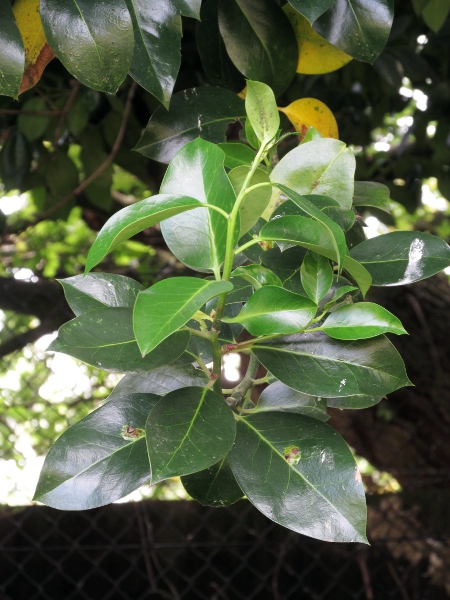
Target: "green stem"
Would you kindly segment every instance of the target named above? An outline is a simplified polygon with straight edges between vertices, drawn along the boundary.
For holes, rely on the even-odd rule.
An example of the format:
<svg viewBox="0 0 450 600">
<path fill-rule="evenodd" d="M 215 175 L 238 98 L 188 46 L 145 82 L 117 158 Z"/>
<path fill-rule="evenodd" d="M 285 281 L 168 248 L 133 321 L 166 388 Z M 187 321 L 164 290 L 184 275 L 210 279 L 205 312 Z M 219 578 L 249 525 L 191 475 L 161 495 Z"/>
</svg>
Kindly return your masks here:
<svg viewBox="0 0 450 600">
<path fill-rule="evenodd" d="M 206 203 L 202 205 L 204 206 L 200 206 L 197 208 L 207 208 L 213 210 L 214 210 L 223 216 L 224 216 L 224 218 L 228 220 L 229 218 L 229 214 L 221 208 L 211 204 Z"/>
<path fill-rule="evenodd" d="M 239 247 L 234 251 L 234 255 L 237 255 L 245 250 L 250 247 L 261 242 L 265 241 L 264 239 L 260 237 L 256 237 Z"/>
<path fill-rule="evenodd" d="M 204 339 L 210 340 L 210 333 L 200 331 L 190 327 L 186 326 L 185 325 L 182 329 L 182 330 L 189 331 L 191 334 Z"/>
<path fill-rule="evenodd" d="M 262 187 L 273 186 L 272 182 L 263 182 L 256 184 L 247 188 L 243 194 L 243 198 L 250 193 L 255 190 Z"/>
<path fill-rule="evenodd" d="M 186 353 L 190 355 L 195 358 L 195 360 L 201 369 L 210 380 L 211 372 L 205 365 L 205 363 L 201 360 L 202 359 L 190 351 L 186 350 Z"/>
</svg>

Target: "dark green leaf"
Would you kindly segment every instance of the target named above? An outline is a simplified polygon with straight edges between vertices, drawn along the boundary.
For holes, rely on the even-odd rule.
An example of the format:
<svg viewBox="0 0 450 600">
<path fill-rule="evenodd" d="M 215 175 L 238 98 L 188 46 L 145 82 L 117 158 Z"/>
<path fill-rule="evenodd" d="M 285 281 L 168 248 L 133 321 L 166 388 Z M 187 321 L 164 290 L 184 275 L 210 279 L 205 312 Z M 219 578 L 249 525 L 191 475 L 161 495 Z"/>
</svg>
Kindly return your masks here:
<svg viewBox="0 0 450 600">
<path fill-rule="evenodd" d="M 353 396 L 334 398 L 326 398 L 327 405 L 332 408 L 343 409 L 360 409 L 369 408 L 379 403 L 384 397 L 373 397 L 365 395 L 360 395 L 358 396 Z"/>
<path fill-rule="evenodd" d="M 127 5 L 132 19 L 134 31 L 134 52 L 130 70 L 131 76 L 143 87 L 152 94 L 168 108 L 173 89 L 180 65 L 180 50 L 182 30 L 181 25 L 181 18 L 176 9 L 173 0 L 160 0 L 152 3 L 135 0 L 126 0 Z"/>
<path fill-rule="evenodd" d="M 57 149 L 49 158 L 48 162 L 42 167 L 42 173 L 45 177 L 49 189 L 57 201 L 72 193 L 73 190 L 78 186 L 79 180 L 79 170 L 69 156 L 61 149 Z"/>
<path fill-rule="evenodd" d="M 59 0 L 40 0 L 40 12 L 45 35 L 55 54 L 71 74 L 87 86 L 104 92 L 115 93 L 127 74 L 132 60 L 134 41 L 131 17 L 124 0 L 111 0 L 100 8 L 97 3 L 89 0 L 70 0 L 63 2 Z"/>
<path fill-rule="evenodd" d="M 20 132 L 14 129 L 3 143 L 0 152 L 0 177 L 6 192 L 15 189 L 21 190 L 29 173 L 31 164 L 31 151 L 26 139 Z"/>
<path fill-rule="evenodd" d="M 202 139 L 198 138 L 182 147 L 167 169 L 161 188 L 161 193 L 188 194 L 202 203 L 209 203 L 222 209 L 227 213 L 231 212 L 236 199 L 234 191 L 223 167 L 224 154 L 217 146 Z M 213 270 L 217 275 L 225 257 L 227 223 L 224 216 L 211 209 L 197 209 L 186 215 L 173 217 L 162 224 L 161 229 L 165 240 L 172 253 L 181 261 L 193 269 L 204 271 Z M 236 230 L 236 242 L 238 233 Z"/>
<path fill-rule="evenodd" d="M 184 351 L 189 341 L 190 334 L 185 331 L 176 333 L 167 339 L 153 352 L 142 358 L 133 332 L 132 321 L 132 310 L 128 308 L 102 308 L 87 312 L 63 325 L 58 332 L 58 336 L 51 344 L 47 350 L 57 352 L 64 352 L 89 364 L 109 371 L 122 373 L 147 371 L 170 363 L 179 357 Z"/>
<path fill-rule="evenodd" d="M 288 0 L 293 7 L 295 9 L 308 19 L 311 24 L 319 17 L 329 9 L 330 9 L 337 0 Z"/>
<path fill-rule="evenodd" d="M 275 273 L 260 265 L 254 264 L 245 266 L 239 267 L 233 271 L 232 275 L 243 279 L 249 282 L 256 289 L 266 285 L 282 287 L 282 283 L 279 277 Z"/>
<path fill-rule="evenodd" d="M 147 416 L 159 400 L 159 396 L 141 393 L 119 396 L 106 403 L 63 433 L 49 451 L 43 466 L 34 499 L 61 510 L 84 510 L 108 504 L 125 496 L 138 488 L 150 479 L 150 470 L 145 440 L 143 433 Z"/>
<path fill-rule="evenodd" d="M 320 328 L 328 335 L 333 338 L 343 340 L 353 340 L 371 338 L 384 333 L 393 333 L 397 335 L 407 334 L 399 319 L 382 307 L 374 303 L 368 302 L 361 302 L 354 304 L 342 306 L 335 309 L 327 318 Z"/>
<path fill-rule="evenodd" d="M 218 463 L 205 470 L 182 477 L 181 480 L 183 486 L 190 496 L 205 506 L 219 507 L 228 506 L 243 498 L 243 493 L 236 481 L 226 457 Z"/>
<path fill-rule="evenodd" d="M 146 436 L 152 474 L 152 483 L 176 476 L 186 475 L 203 470 L 215 464 L 229 452 L 235 439 L 236 428 L 233 413 L 222 397 L 209 389 L 198 387 L 189 387 L 173 391 L 166 395 L 149 414 L 146 426 Z"/>
<path fill-rule="evenodd" d="M 282 184 L 301 195 L 314 194 L 328 196 L 337 201 L 342 208 L 351 209 L 354 186 L 355 159 L 352 151 L 340 140 L 325 139 L 317 139 L 295 148 L 283 157 L 273 170 L 270 176 L 273 182 Z"/>
<path fill-rule="evenodd" d="M 353 248 L 350 256 L 361 263 L 371 273 L 373 285 L 379 286 L 407 284 L 424 279 L 433 275 L 450 265 L 450 247 L 442 240 L 430 234 L 412 231 L 397 231 L 367 240 Z"/>
<path fill-rule="evenodd" d="M 280 126 L 280 118 L 276 101 L 274 94 L 271 88 L 267 85 L 258 81 L 253 81 L 249 80 L 247 83 L 247 91 L 245 101 L 246 114 L 261 144 L 268 144 L 276 135 Z"/>
<path fill-rule="evenodd" d="M 48 107 L 45 98 L 41 97 L 33 97 L 22 105 L 21 109 L 22 113 L 18 115 L 17 124 L 18 130 L 25 136 L 28 141 L 32 142 L 37 140 L 43 136 L 50 122 L 50 117 L 37 114 L 25 114 L 28 112 L 32 113 L 35 112 L 48 110 Z M 0 70 L 0 79 L 2 76 Z"/>
<path fill-rule="evenodd" d="M 229 56 L 238 69 L 249 79 L 265 83 L 271 87 L 277 95 L 284 91 L 295 75 L 298 59 L 298 46 L 294 32 L 284 11 L 272 0 L 219 0 L 219 26 Z"/>
<path fill-rule="evenodd" d="M 315 22 L 314 29 L 331 43 L 350 55 L 359 60 L 372 63 L 381 52 L 386 44 L 391 29 L 394 12 L 394 0 L 336 0 L 333 6 Z"/>
<path fill-rule="evenodd" d="M 221 88 L 209 87 L 201 87 L 185 90 L 173 95 L 169 112 L 161 107 L 154 112 L 142 136 L 135 149 L 150 158 L 167 164 L 183 146 L 198 137 L 214 143 L 225 142 L 225 134 L 229 123 L 239 119 L 245 118 L 244 102 L 233 92 Z"/>
<path fill-rule="evenodd" d="M 268 175 L 263 169 L 257 168 L 248 184 L 248 187 L 262 183 L 267 184 L 248 193 L 241 205 L 239 210 L 240 222 L 240 230 L 239 237 L 245 234 L 255 225 L 269 203 L 271 197 L 272 191 L 271 183 Z M 250 166 L 239 166 L 230 171 L 228 175 L 237 197 L 250 170 Z"/>
<path fill-rule="evenodd" d="M 109 306 L 112 307 L 126 307 L 133 308 L 138 293 L 142 290 L 144 290 L 144 286 L 135 280 L 119 275 L 103 273 L 93 273 L 85 276 L 81 275 L 59 280 L 64 290 L 67 302 L 76 316 L 89 311 Z"/>
<path fill-rule="evenodd" d="M 333 272 L 329 260 L 325 257 L 310 251 L 308 251 L 303 261 L 300 273 L 302 285 L 305 291 L 312 301 L 316 304 L 324 297 L 330 288 L 333 280 Z"/>
<path fill-rule="evenodd" d="M 15 21 L 9 0 L 0 0 L 0 20 L 1 24 L 0 35 L 0 46 L 2 49 L 0 56 L 0 95 L 10 96 L 17 99 L 18 96 L 24 70 L 25 58 L 23 41 L 19 30 Z"/>
<path fill-rule="evenodd" d="M 98 126 L 89 124 L 83 131 L 80 137 L 81 148 L 81 158 L 85 179 L 98 170 L 108 158 L 108 153 L 105 146 L 105 141 Z M 91 203 L 98 208 L 106 212 L 110 212 L 112 201 L 112 197 L 111 190 L 113 182 L 113 167 L 110 163 L 106 168 L 104 168 L 84 190 L 84 192 Z"/>
<path fill-rule="evenodd" d="M 231 142 L 229 143 L 217 144 L 225 154 L 225 159 L 224 163 L 227 168 L 232 169 L 242 166 L 247 166 L 251 164 L 255 158 L 256 154 L 250 147 L 242 143 Z"/>
<path fill-rule="evenodd" d="M 306 327 L 316 314 L 317 305 L 309 299 L 280 287 L 270 286 L 264 286 L 254 292 L 237 317 L 233 319 L 223 319 L 226 323 L 241 322 L 251 334 L 257 336 L 269 334 L 287 334 L 296 332 Z"/>
<path fill-rule="evenodd" d="M 279 381 L 268 386 L 261 394 L 255 412 L 284 412 L 302 414 L 322 421 L 326 421 L 330 418 L 326 411 L 327 405 L 326 400 L 321 398 L 307 395 L 296 391 L 285 385 Z"/>
<path fill-rule="evenodd" d="M 181 15 L 192 18 L 199 19 L 200 17 L 201 0 L 171 0 L 171 1 Z"/>
<path fill-rule="evenodd" d="M 194 198 L 180 194 L 159 194 L 123 208 L 111 217 L 102 228 L 89 252 L 85 269 L 86 273 L 99 263 L 113 249 L 122 242 L 132 237 L 147 228 L 159 222 L 172 216 L 192 209 L 201 206 L 201 202 Z"/>
<path fill-rule="evenodd" d="M 438 32 L 445 22 L 450 12 L 450 4 L 449 0 L 429 0 L 429 1 L 422 11 L 422 16 L 425 22 L 434 32 Z"/>
<path fill-rule="evenodd" d="M 147 354 L 153 350 L 164 340 L 188 322 L 199 309 L 210 299 L 218 295 L 232 290 L 232 284 L 227 281 L 209 281 L 191 277 L 177 277 L 163 280 L 138 294 L 133 315 L 133 324 L 137 342 L 143 355 Z"/>
<path fill-rule="evenodd" d="M 252 350 L 263 365 L 281 381 L 294 389 L 314 396 L 327 397 L 338 397 L 363 395 L 376 397 L 383 396 L 404 386 L 410 385 L 402 359 L 392 344 L 383 335 L 369 340 L 347 341 L 336 341 L 321 333 L 317 333 L 295 335 L 252 346 Z"/>
<path fill-rule="evenodd" d="M 229 456 L 232 469 L 238 483 L 251 502 L 270 519 L 292 530 L 317 539 L 340 542 L 366 542 L 365 531 L 366 512 L 364 490 L 352 453 L 340 435 L 326 424 L 302 415 L 269 413 L 249 416 L 238 420 L 236 442 Z"/>
<path fill-rule="evenodd" d="M 390 214 L 390 191 L 388 187 L 380 183 L 374 182 L 357 181 L 355 184 L 353 202 L 353 206 L 374 207 L 384 211 Z"/>
</svg>

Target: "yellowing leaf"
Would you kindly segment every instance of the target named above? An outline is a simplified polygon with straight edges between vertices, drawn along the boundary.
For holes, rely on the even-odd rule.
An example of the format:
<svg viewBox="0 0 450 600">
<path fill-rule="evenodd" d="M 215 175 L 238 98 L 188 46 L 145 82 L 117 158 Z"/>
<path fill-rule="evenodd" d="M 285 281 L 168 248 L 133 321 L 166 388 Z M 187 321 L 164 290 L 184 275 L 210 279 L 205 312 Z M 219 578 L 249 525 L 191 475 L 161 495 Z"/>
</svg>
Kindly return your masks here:
<svg viewBox="0 0 450 600">
<path fill-rule="evenodd" d="M 297 69 L 297 73 L 308 74 L 322 74 L 331 72 L 341 68 L 353 58 L 330 43 L 316 32 L 309 23 L 307 19 L 304 17 L 288 4 L 284 8 L 294 30 L 297 38 L 299 49 L 299 59 Z"/>
<path fill-rule="evenodd" d="M 22 37 L 25 49 L 25 69 L 19 93 L 22 93 L 37 84 L 46 66 L 55 56 L 46 39 L 42 26 L 39 10 L 39 0 L 16 0 L 13 6 L 13 10 L 20 33 Z"/>
<path fill-rule="evenodd" d="M 312 98 L 303 98 L 293 102 L 288 106 L 284 108 L 279 107 L 279 110 L 287 116 L 297 130 L 305 135 L 309 127 L 314 127 L 323 137 L 339 139 L 337 122 L 333 114 L 327 106 L 319 100 Z"/>
</svg>

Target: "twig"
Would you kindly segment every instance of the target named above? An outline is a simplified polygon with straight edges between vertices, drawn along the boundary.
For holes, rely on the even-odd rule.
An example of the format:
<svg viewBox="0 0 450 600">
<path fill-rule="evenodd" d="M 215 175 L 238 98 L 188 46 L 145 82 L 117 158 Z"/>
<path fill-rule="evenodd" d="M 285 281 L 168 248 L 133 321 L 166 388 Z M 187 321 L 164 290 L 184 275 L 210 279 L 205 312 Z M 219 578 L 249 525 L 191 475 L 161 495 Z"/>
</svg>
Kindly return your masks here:
<svg viewBox="0 0 450 600">
<path fill-rule="evenodd" d="M 361 553 L 356 556 L 356 561 L 358 564 L 361 574 L 365 590 L 366 600 L 374 600 L 373 588 L 372 587 L 370 573 L 367 566 L 367 553 Z"/>
<path fill-rule="evenodd" d="M 69 94 L 66 102 L 62 111 L 57 125 L 55 129 L 54 140 L 54 144 L 56 148 L 57 145 L 60 138 L 63 125 L 68 113 L 70 110 L 77 95 L 80 88 L 80 83 L 76 80 L 71 80 L 72 89 Z"/>
<path fill-rule="evenodd" d="M 388 569 L 400 592 L 403 598 L 403 600 L 411 600 L 409 595 L 406 590 L 403 583 L 400 578 L 392 562 L 388 561 L 387 564 Z"/>
<path fill-rule="evenodd" d="M 233 393 L 227 400 L 228 406 L 235 407 L 240 405 L 245 397 L 248 391 L 252 386 L 258 370 L 259 366 L 259 362 L 256 357 L 252 354 L 250 354 L 249 364 L 245 375 L 243 379 L 240 384 L 236 387 Z"/>
</svg>

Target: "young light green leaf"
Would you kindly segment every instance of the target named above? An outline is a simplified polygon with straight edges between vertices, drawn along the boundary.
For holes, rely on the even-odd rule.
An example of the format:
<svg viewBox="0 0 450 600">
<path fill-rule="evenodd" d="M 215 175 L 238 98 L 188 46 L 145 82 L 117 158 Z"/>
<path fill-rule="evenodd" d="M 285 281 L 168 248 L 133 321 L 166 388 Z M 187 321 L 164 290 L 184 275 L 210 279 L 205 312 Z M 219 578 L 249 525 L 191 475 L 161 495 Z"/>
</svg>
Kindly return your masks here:
<svg viewBox="0 0 450 600">
<path fill-rule="evenodd" d="M 258 167 L 254 173 L 247 187 L 249 187 L 260 184 L 264 185 L 248 193 L 241 205 L 239 210 L 240 222 L 240 230 L 239 237 L 241 237 L 251 229 L 257 222 L 269 203 L 272 193 L 272 188 L 268 173 Z M 238 195 L 250 170 L 249 166 L 240 166 L 231 170 L 228 175 L 236 195 Z"/>
<path fill-rule="evenodd" d="M 320 329 L 333 338 L 343 340 L 353 340 L 371 338 L 384 333 L 393 333 L 397 335 L 407 334 L 399 319 L 387 310 L 377 304 L 369 302 L 362 302 L 354 304 L 342 306 L 335 309 L 327 318 Z"/>
<path fill-rule="evenodd" d="M 367 542 L 365 535 L 365 525 L 366 515 L 364 489 L 352 453 L 340 435 L 326 424 L 302 415 L 272 413 L 252 415 L 238 420 L 236 442 L 229 456 L 231 467 L 239 485 L 251 502 L 270 519 L 292 530 L 317 539 L 339 542 Z"/>
<path fill-rule="evenodd" d="M 277 381 L 263 390 L 258 401 L 257 407 L 255 409 L 255 413 L 266 412 L 285 412 L 301 414 L 323 421 L 327 421 L 330 418 L 326 411 L 327 403 L 325 399 L 304 394 L 298 392 L 278 381 Z"/>
<path fill-rule="evenodd" d="M 289 334 L 304 329 L 315 316 L 317 309 L 317 305 L 309 299 L 279 287 L 271 286 L 264 286 L 253 293 L 237 317 L 230 319 L 222 319 L 228 323 L 242 323 L 251 334 L 257 336 L 268 334 Z"/>
<path fill-rule="evenodd" d="M 88 254 L 85 271 L 87 273 L 96 265 L 113 249 L 122 242 L 126 240 L 147 228 L 152 226 L 159 222 L 172 216 L 201 206 L 202 204 L 199 200 L 182 194 L 169 194 L 155 195 L 126 207 L 117 212 L 108 220 L 99 233 Z"/>
<path fill-rule="evenodd" d="M 227 168 L 231 169 L 235 169 L 236 167 L 247 166 L 251 165 L 256 155 L 254 151 L 250 147 L 243 143 L 231 142 L 227 143 L 218 144 L 219 148 L 225 153 L 225 159 L 224 163 Z"/>
<path fill-rule="evenodd" d="M 252 346 L 252 350 L 259 360 L 274 376 L 287 385 L 298 391 L 315 396 L 326 397 L 364 396 L 377 397 L 383 396 L 405 386 L 410 385 L 403 362 L 398 352 L 385 336 L 380 336 L 368 340 L 348 341 L 333 340 L 320 331 L 310 334 L 293 335 L 263 343 L 257 343 Z"/>
<path fill-rule="evenodd" d="M 326 295 L 332 284 L 333 280 L 333 272 L 329 260 L 325 257 L 314 252 L 308 251 L 303 261 L 300 272 L 302 285 L 305 291 L 312 301 L 316 304 Z"/>
<path fill-rule="evenodd" d="M 362 264 L 371 274 L 374 286 L 383 286 L 404 285 L 430 277 L 450 265 L 450 247 L 442 240 L 430 234 L 412 231 L 400 231 L 390 233 L 364 241 L 353 248 L 351 252 L 351 257 Z"/>
<path fill-rule="evenodd" d="M 243 498 L 243 493 L 236 481 L 232 472 L 227 458 L 225 457 L 218 463 L 202 471 L 197 472 L 190 475 L 183 476 L 181 479 L 183 486 L 190 496 L 204 506 L 219 507 L 228 506 L 233 504 Z"/>
<path fill-rule="evenodd" d="M 245 105 L 247 116 L 261 144 L 266 145 L 274 138 L 278 131 L 280 124 L 280 119 L 276 100 L 272 89 L 266 84 L 256 81 L 249 80 L 247 83 L 247 92 L 245 100 Z"/>
<path fill-rule="evenodd" d="M 362 181 L 357 181 L 355 184 L 353 200 L 353 206 L 373 207 L 384 211 L 390 214 L 390 191 L 388 187 L 378 182 Z"/>
<path fill-rule="evenodd" d="M 9 0 L 0 0 L 0 21 L 2 24 L 0 32 L 0 43 L 2 50 L 0 57 L 0 94 L 17 98 L 22 80 L 24 70 L 25 60 L 24 46 L 20 32 L 15 21 Z"/>
<path fill-rule="evenodd" d="M 283 287 L 281 280 L 274 272 L 261 265 L 253 264 L 239 267 L 232 272 L 233 277 L 238 277 L 247 281 L 256 289 L 267 285 Z"/>
<path fill-rule="evenodd" d="M 153 394 L 143 393 L 136 394 L 132 393 L 116 397 L 99 408 L 63 433 L 49 451 L 41 472 L 34 499 L 61 510 L 85 510 L 111 503 L 125 496 L 138 488 L 150 479 L 150 469 L 146 447 L 144 429 L 148 414 L 161 398 Z"/>
<path fill-rule="evenodd" d="M 162 399 L 149 414 L 146 426 L 146 437 L 152 475 L 151 482 L 156 483 L 170 477 L 186 475 L 203 470 L 215 464 L 227 454 L 234 443 L 236 428 L 233 413 L 222 397 L 209 389 L 198 387 L 188 387 L 171 392 Z"/>
<path fill-rule="evenodd" d="M 84 276 L 80 275 L 59 280 L 64 290 L 66 300 L 76 316 L 80 315 L 91 310 L 108 307 L 126 307 L 133 308 L 138 293 L 144 289 L 143 285 L 136 281 L 127 277 L 120 275 L 104 273 L 93 273 Z"/>
<path fill-rule="evenodd" d="M 58 337 L 50 344 L 47 351 L 62 352 L 79 359 L 93 366 L 109 371 L 123 373 L 136 373 L 153 369 L 170 363 L 177 359 L 184 351 L 190 339 L 190 334 L 186 331 L 175 333 L 170 337 L 155 351 L 142 358 L 133 330 L 132 321 L 132 310 L 128 308 L 112 308 L 108 307 L 89 311 L 66 323 L 58 330 Z"/>
<path fill-rule="evenodd" d="M 141 352 L 144 356 L 152 351 L 164 340 L 188 322 L 199 309 L 210 299 L 218 295 L 232 290 L 232 283 L 225 281 L 211 281 L 190 277 L 177 277 L 160 281 L 146 290 L 139 292 L 134 309 L 133 318 L 134 333 Z"/>
</svg>

